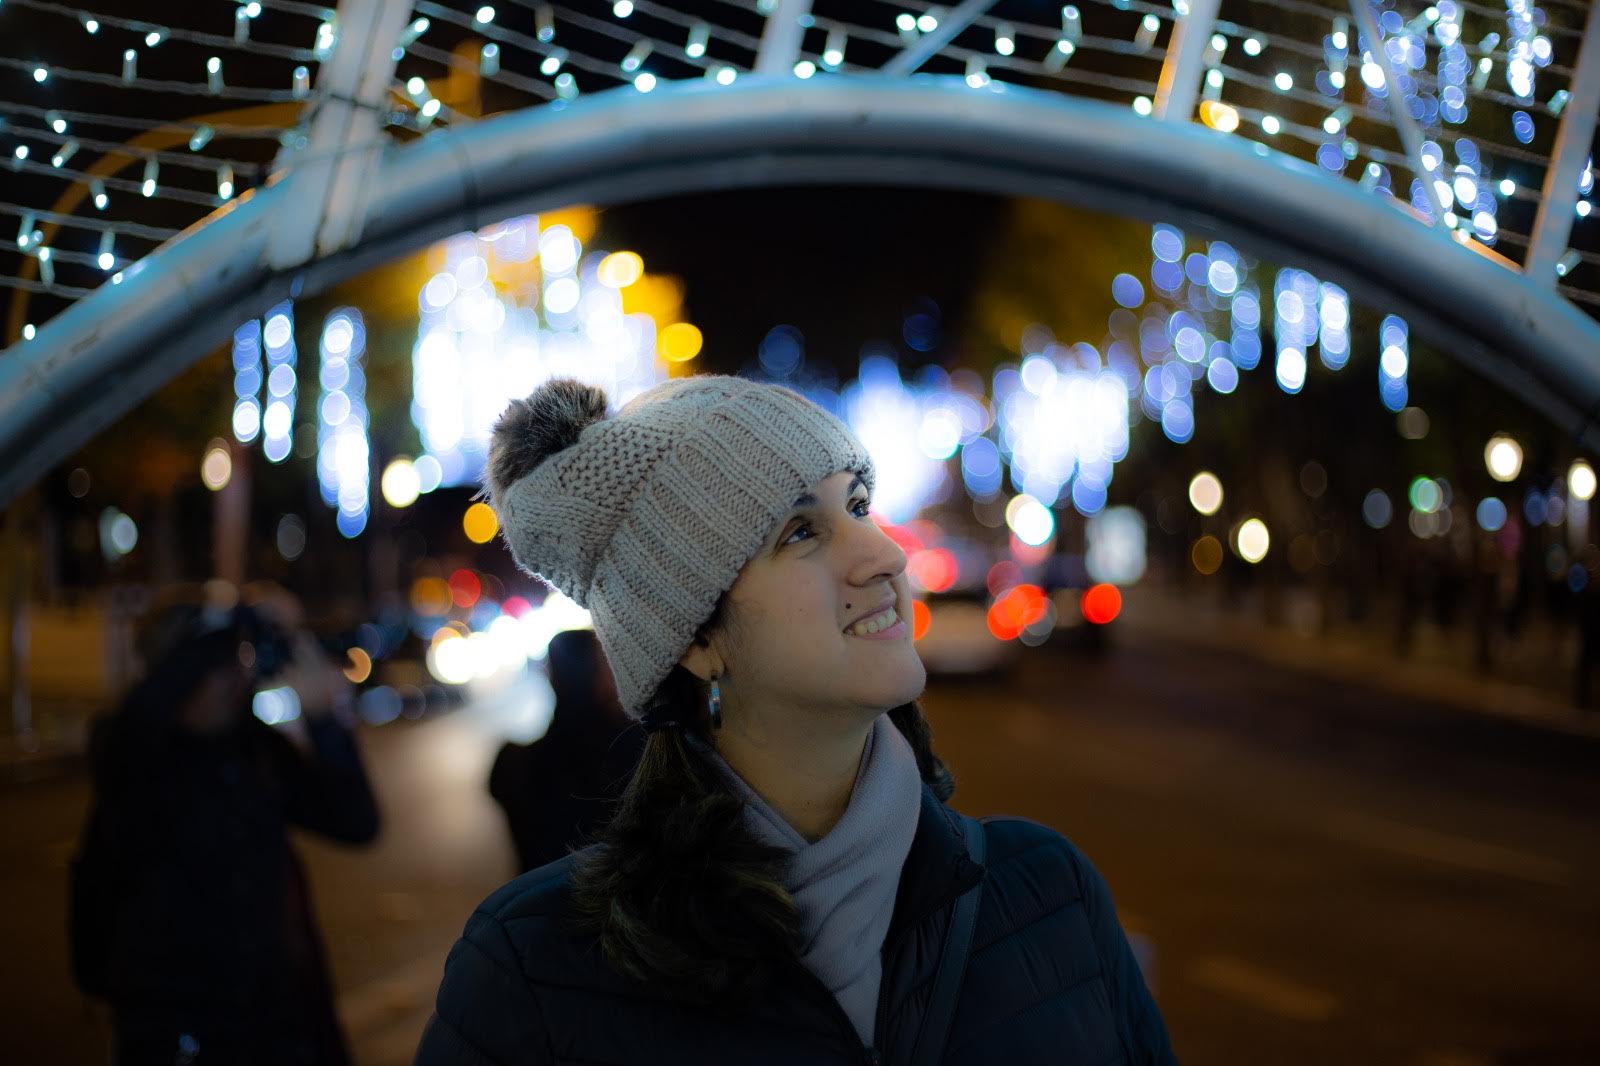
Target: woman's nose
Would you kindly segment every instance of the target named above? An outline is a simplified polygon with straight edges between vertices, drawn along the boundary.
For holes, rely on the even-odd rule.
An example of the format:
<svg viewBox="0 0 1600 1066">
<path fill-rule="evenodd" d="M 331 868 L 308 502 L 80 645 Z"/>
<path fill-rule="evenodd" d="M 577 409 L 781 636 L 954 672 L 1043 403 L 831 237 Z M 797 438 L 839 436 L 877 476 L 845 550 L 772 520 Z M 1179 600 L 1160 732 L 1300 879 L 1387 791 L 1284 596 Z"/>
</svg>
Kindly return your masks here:
<svg viewBox="0 0 1600 1066">
<path fill-rule="evenodd" d="M 905 552 L 895 540 L 874 523 L 870 530 L 864 530 L 862 535 L 866 538 L 866 545 L 862 550 L 865 558 L 863 565 L 871 571 L 872 576 L 883 574 L 892 577 L 897 576 L 906 568 L 908 560 Z"/>
</svg>

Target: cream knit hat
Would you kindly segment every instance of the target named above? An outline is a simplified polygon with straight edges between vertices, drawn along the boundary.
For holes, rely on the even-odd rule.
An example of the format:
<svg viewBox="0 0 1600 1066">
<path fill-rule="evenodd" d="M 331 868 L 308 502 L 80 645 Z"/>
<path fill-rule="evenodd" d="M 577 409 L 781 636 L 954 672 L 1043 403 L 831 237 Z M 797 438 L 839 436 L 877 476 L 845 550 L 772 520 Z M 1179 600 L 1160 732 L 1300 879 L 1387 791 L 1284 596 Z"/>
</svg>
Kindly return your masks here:
<svg viewBox="0 0 1600 1066">
<path fill-rule="evenodd" d="M 514 401 L 494 426 L 484 485 L 517 565 L 587 608 L 616 680 L 623 709 L 637 717 L 771 529 L 811 485 L 839 471 L 854 471 L 872 491 L 875 469 L 867 450 L 841 420 L 789 388 L 717 374 L 667 380 L 638 395 L 609 419 L 604 391 L 570 378 L 550 379 L 525 400 Z"/>
</svg>

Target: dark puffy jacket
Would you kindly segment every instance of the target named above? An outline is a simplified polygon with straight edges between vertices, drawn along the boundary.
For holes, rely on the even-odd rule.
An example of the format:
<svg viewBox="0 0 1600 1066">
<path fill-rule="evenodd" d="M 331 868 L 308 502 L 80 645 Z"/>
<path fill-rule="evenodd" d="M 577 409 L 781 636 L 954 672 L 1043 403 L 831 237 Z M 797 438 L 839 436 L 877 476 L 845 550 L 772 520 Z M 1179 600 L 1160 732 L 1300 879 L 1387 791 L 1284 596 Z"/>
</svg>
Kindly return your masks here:
<svg viewBox="0 0 1600 1066">
<path fill-rule="evenodd" d="M 826 987 L 797 961 L 787 966 L 753 1008 L 731 1021 L 688 1006 L 641 995 L 605 964 L 595 940 L 576 941 L 557 930 L 570 856 L 524 875 L 490 896 L 474 913 L 447 961 L 435 1009 L 417 1056 L 417 1066 L 539 1064 L 577 1066 L 672 1063 L 801 1066 L 908 1063 L 926 1008 L 953 904 L 966 888 L 987 877 L 971 955 L 943 1060 L 946 1064 L 1176 1064 L 1163 1021 L 1145 985 L 1102 878 L 1072 843 L 1044 825 L 1023 818 L 983 818 L 988 850 L 984 867 L 971 863 L 954 813 L 924 784 L 920 821 L 902 873 L 890 928 L 886 935 L 875 1047 L 863 1048 L 846 1014 Z"/>
<path fill-rule="evenodd" d="M 119 1063 L 174 1063 L 181 1042 L 199 1046 L 194 1063 L 336 1066 L 349 1060 L 336 1020 L 333 993 L 304 875 L 288 837 L 292 825 L 344 842 L 365 844 L 378 834 L 379 815 L 353 738 L 333 719 L 305 719 L 314 754 L 301 753 L 285 736 L 251 716 L 226 737 L 199 738 L 124 714 L 101 721 L 91 744 L 96 793 L 79 853 L 72 864 L 70 934 L 75 979 L 85 991 L 108 1000 L 114 1010 Z"/>
</svg>

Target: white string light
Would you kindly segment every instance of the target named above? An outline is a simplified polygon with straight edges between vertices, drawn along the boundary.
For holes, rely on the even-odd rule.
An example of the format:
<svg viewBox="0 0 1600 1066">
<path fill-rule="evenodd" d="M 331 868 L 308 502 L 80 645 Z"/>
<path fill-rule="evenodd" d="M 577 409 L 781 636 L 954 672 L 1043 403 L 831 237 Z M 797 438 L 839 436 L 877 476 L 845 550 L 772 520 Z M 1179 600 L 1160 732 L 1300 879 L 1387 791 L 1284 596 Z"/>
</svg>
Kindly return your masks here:
<svg viewBox="0 0 1600 1066">
<path fill-rule="evenodd" d="M 822 58 L 823 65 L 829 69 L 835 69 L 844 64 L 848 39 L 846 31 L 841 27 L 833 27 L 828 30 Z"/>
<path fill-rule="evenodd" d="M 7 0 L 12 4 L 77 20 L 89 34 L 97 34 L 102 26 L 140 33 L 147 48 L 154 48 L 170 39 L 208 46 L 247 49 L 256 54 L 308 59 L 312 56 L 309 50 L 250 40 L 247 34 L 241 38 L 240 24 L 245 25 L 260 13 L 260 4 L 249 4 L 236 9 L 234 33 L 226 36 L 162 25 L 143 20 L 92 12 L 44 0 Z"/>
<path fill-rule="evenodd" d="M 136 78 L 125 53 L 122 76 L 118 77 L 95 72 L 58 67 L 49 68 L 48 76 L 64 80 L 110 86 L 127 85 L 144 90 L 189 95 L 211 95 L 206 86 L 189 82 Z M 279 102 L 292 98 L 288 92 L 253 88 L 229 87 L 218 96 L 244 101 L 267 102 Z M 37 65 L 0 55 L 0 67 L 32 69 Z"/>
<path fill-rule="evenodd" d="M 490 4 L 474 4 L 457 13 L 422 0 L 397 40 L 396 51 L 496 81 L 546 99 L 570 100 L 578 95 L 577 71 L 583 71 L 586 86 L 598 89 L 629 81 L 637 92 L 651 92 L 664 74 L 649 58 L 661 52 L 661 61 L 698 67 L 717 84 L 730 84 L 752 67 L 760 40 L 697 12 L 685 12 L 652 0 L 620 0 L 610 5 L 611 19 L 598 19 L 535 0 L 504 0 L 532 12 L 533 36 L 514 33 Z M 1219 20 L 1202 55 L 1202 96 L 1234 128 L 1264 140 L 1288 133 L 1285 148 L 1300 154 L 1305 143 L 1328 168 L 1343 173 L 1346 160 L 1364 158 L 1346 177 L 1376 191 L 1390 187 L 1389 167 L 1408 174 L 1411 164 L 1403 154 L 1353 139 L 1353 121 L 1366 141 L 1390 129 L 1389 109 L 1402 103 L 1377 99 L 1372 107 L 1345 98 L 1347 65 L 1363 60 L 1344 11 L 1307 0 L 1284 0 L 1272 6 L 1325 20 L 1332 33 L 1307 41 Z M 1078 4 L 1060 7 L 1060 27 L 982 15 L 959 38 L 980 48 L 947 45 L 939 51 L 947 71 L 958 62 L 968 84 L 978 89 L 998 78 L 1042 73 L 1073 85 L 1093 86 L 1132 101 L 1136 113 L 1149 114 L 1153 80 L 1106 75 L 1071 60 L 1080 49 L 1120 56 L 1150 55 L 1161 43 L 1161 24 L 1185 14 L 1184 0 L 1089 0 L 1097 9 L 1121 11 L 1131 35 L 1120 37 L 1087 36 Z M 1411 80 L 1405 94 L 1465 91 L 1469 100 L 1493 100 L 1540 116 L 1561 114 L 1568 90 L 1542 84 L 1545 105 L 1488 87 L 1488 81 L 1521 43 L 1530 65 L 1512 89 L 1527 90 L 1525 74 L 1567 74 L 1538 43 L 1544 35 L 1575 41 L 1577 32 L 1550 25 L 1485 35 L 1473 45 L 1459 39 L 1459 14 L 1387 24 L 1383 35 L 1412 50 L 1402 72 Z M 794 74 L 803 80 L 819 72 L 869 70 L 845 64 L 850 45 L 867 41 L 897 49 L 937 29 L 951 6 L 922 0 L 902 0 L 875 26 L 808 16 L 805 25 L 819 34 L 795 57 Z M 1489 171 L 1488 157 L 1545 165 L 1545 156 L 1531 149 L 1473 138 L 1485 161 L 1447 164 L 1436 155 L 1440 182 L 1450 189 L 1461 238 L 1482 212 L 1483 197 L 1538 201 L 1537 181 L 1524 185 Z M 261 12 L 260 3 L 233 4 L 232 36 L 225 39 L 62 7 L 91 34 L 103 23 L 151 36 L 150 48 L 170 39 L 216 41 L 215 47 L 251 47 L 249 21 Z M 60 177 L 70 178 L 72 156 L 96 143 L 45 118 L 61 141 L 41 137 L 12 147 L 13 168 L 37 173 L 46 152 Z M 158 92 L 180 84 L 138 78 L 136 52 L 128 49 L 122 79 L 56 67 L 45 56 L 8 62 L 44 79 L 122 84 Z M 169 89 L 241 99 L 307 99 L 311 90 L 309 66 L 297 67 L 288 93 L 231 89 L 223 83 L 220 56 L 210 57 L 205 83 Z M 626 45 L 609 58 L 553 48 L 559 13 L 576 27 L 615 37 Z M 316 20 L 315 48 L 292 50 L 307 59 L 326 58 L 338 30 L 330 8 L 281 0 L 270 6 Z M 458 57 L 439 48 L 409 47 L 443 19 L 490 39 Z M 429 93 L 413 97 L 414 110 L 398 109 L 389 121 L 418 129 L 454 115 Z M 1301 122 L 1223 101 L 1223 97 L 1261 89 L 1264 83 Z M 184 191 L 158 185 L 158 155 L 147 155 L 144 182 L 111 182 L 111 188 L 135 187 L 143 196 L 182 200 Z M 1264 75 L 1232 69 L 1223 62 L 1232 46 L 1234 57 L 1260 58 L 1270 46 L 1277 61 Z M 1467 49 L 1468 63 L 1434 72 L 1432 59 L 1450 44 Z M 232 163 L 203 160 L 216 170 L 218 200 L 230 199 L 234 183 Z M 205 150 L 223 129 L 196 128 L 190 136 L 189 153 Z M 1456 9 L 1508 21 L 1514 14 L 1467 3 Z M 96 211 L 106 210 L 105 182 L 92 187 Z M 518 77 L 530 64 L 555 84 Z M 1446 45 L 1433 39 L 1441 26 L 1454 36 Z M 45 0 L 4 0 L 54 10 Z M 749 11 L 748 0 L 727 0 L 729 7 Z M 1484 223 L 1511 239 L 1492 218 L 1492 206 Z M 1418 47 L 1426 49 L 1427 65 L 1415 63 Z M 257 164 L 244 164 L 247 179 L 258 172 Z M 532 63 L 507 48 L 531 51 Z M 667 29 L 637 34 L 662 22 Z M 1365 99 L 1352 79 L 1355 100 Z M 116 125 L 130 120 L 109 115 Z"/>
<path fill-rule="evenodd" d="M 71 228 L 97 233 L 104 233 L 108 229 L 103 221 L 91 220 L 72 215 L 29 208 L 17 204 L 0 201 L 0 212 L 16 216 L 20 219 L 19 236 L 30 235 L 34 230 L 35 221 L 47 222 L 62 228 Z M 118 222 L 111 228 L 119 235 L 147 241 L 157 244 L 176 235 L 181 231 L 169 228 L 150 226 L 133 222 Z"/>
<path fill-rule="evenodd" d="M 126 143 L 110 141 L 79 135 L 65 139 L 62 148 L 71 143 L 72 148 L 64 154 L 59 164 L 52 162 L 57 166 L 63 166 L 79 148 L 83 148 L 110 153 L 126 154 L 133 152 L 140 158 L 152 158 L 168 164 L 199 170 L 211 170 L 214 166 L 217 158 L 197 159 L 191 154 L 148 148 L 130 149 Z M 259 176 L 265 169 L 262 165 L 228 157 L 226 161 L 252 176 Z M 204 138 L 199 141 L 202 146 L 211 139 L 210 128 L 203 125 L 192 136 L 188 146 L 193 150 L 197 138 Z M 43 138 L 44 134 L 29 130 L 19 130 L 21 134 Z"/>
<path fill-rule="evenodd" d="M 97 200 L 104 194 L 105 188 L 143 195 L 144 182 L 140 180 L 130 180 L 112 177 L 96 178 L 85 172 L 68 167 L 54 168 L 45 163 L 36 163 L 29 160 L 17 160 L 12 167 L 28 173 L 47 175 L 70 180 L 76 183 L 88 183 Z M 152 196 L 156 199 L 187 203 L 209 208 L 215 206 L 215 197 L 208 193 L 200 193 L 167 185 L 155 187 Z M 97 201 L 97 209 L 104 210 Z M 19 146 L 19 150 L 25 151 L 25 146 Z"/>
<path fill-rule="evenodd" d="M 709 27 L 704 22 L 699 22 L 690 28 L 684 51 L 689 58 L 702 58 L 706 53 L 710 32 Z"/>
<path fill-rule="evenodd" d="M 653 45 L 648 39 L 640 39 L 630 50 L 621 62 L 620 67 L 624 73 L 630 74 L 638 70 L 644 61 L 652 51 Z"/>
<path fill-rule="evenodd" d="M 1143 51 L 1147 51 L 1153 46 L 1162 21 L 1154 14 L 1146 14 L 1143 18 L 1134 40 L 1137 47 Z"/>
<path fill-rule="evenodd" d="M 397 42 L 397 48 L 403 51 L 420 38 L 431 26 L 430 20 L 425 17 L 419 17 L 408 24 L 401 34 Z"/>
</svg>

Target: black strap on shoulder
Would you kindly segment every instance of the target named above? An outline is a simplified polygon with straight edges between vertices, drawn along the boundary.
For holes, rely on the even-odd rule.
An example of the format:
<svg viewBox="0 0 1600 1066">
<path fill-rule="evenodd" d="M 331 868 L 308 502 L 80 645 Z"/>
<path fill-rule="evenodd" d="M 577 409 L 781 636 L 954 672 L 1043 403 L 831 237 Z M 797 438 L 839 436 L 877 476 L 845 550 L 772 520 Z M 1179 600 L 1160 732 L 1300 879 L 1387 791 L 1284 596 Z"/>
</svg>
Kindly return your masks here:
<svg viewBox="0 0 1600 1066">
<path fill-rule="evenodd" d="M 942 1059 L 967 965 L 983 888 L 981 880 L 957 900 L 953 910 L 930 1000 L 911 1060 L 914 1066 L 936 1066 Z M 982 865 L 985 857 L 985 838 L 983 824 L 977 819 L 959 815 L 971 860 Z"/>
</svg>

